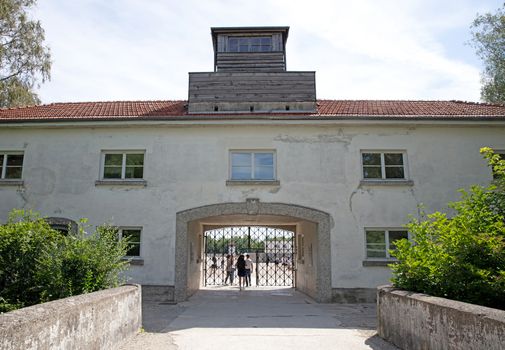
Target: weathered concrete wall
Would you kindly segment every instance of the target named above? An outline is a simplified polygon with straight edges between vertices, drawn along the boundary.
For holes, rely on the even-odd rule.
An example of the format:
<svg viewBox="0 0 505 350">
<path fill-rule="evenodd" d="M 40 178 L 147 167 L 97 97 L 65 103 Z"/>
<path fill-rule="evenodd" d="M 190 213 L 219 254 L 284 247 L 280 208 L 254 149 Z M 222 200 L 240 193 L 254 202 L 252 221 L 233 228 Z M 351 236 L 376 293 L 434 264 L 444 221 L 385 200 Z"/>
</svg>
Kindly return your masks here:
<svg viewBox="0 0 505 350">
<path fill-rule="evenodd" d="M 377 293 L 375 288 L 332 288 L 332 297 L 331 301 L 335 303 L 375 303 L 376 299 Z"/>
<path fill-rule="evenodd" d="M 205 205 L 224 203 L 244 203 L 247 198 L 258 198 L 261 203 L 286 203 L 324 211 L 331 216 L 331 239 L 326 243 L 331 249 L 331 285 L 332 289 L 372 288 L 388 282 L 390 275 L 388 266 L 362 266 L 366 257 L 364 229 L 368 227 L 398 228 L 407 222 L 409 214 L 417 213 L 417 205 L 424 202 L 427 212 L 446 208 L 446 203 L 458 198 L 457 189 L 476 183 L 485 184 L 491 180 L 491 172 L 479 153 L 479 148 L 486 145 L 505 150 L 505 126 L 449 125 L 338 125 L 289 125 L 281 121 L 258 126 L 244 120 L 243 125 L 177 125 L 97 127 L 71 126 L 8 129 L 0 125 L 0 150 L 24 150 L 23 187 L 0 185 L 0 221 L 4 221 L 12 207 L 40 210 L 42 215 L 76 220 L 86 216 L 93 227 L 107 221 L 119 226 L 142 227 L 142 265 L 131 266 L 128 272 L 132 282 L 160 286 L 175 286 L 176 213 Z M 226 185 L 229 178 L 229 151 L 239 149 L 276 151 L 278 185 Z M 360 182 L 362 175 L 359 150 L 404 150 L 407 155 L 407 169 L 413 184 L 362 186 Z M 102 150 L 130 150 L 145 150 L 144 187 L 94 185 L 100 174 L 100 154 Z"/>
<path fill-rule="evenodd" d="M 317 247 L 318 249 L 317 240 L 317 229 L 316 224 L 304 221 L 297 225 L 297 242 L 299 245 L 301 241 L 298 235 L 303 235 L 303 247 L 297 246 L 298 255 L 303 249 L 303 259 L 298 260 L 296 263 L 296 287 L 304 293 L 314 298 L 317 298 L 317 286 L 316 282 L 317 278 L 317 266 L 318 256 Z"/>
<path fill-rule="evenodd" d="M 112 349 L 125 339 L 137 333 L 141 326 L 141 288 L 137 285 L 130 285 L 121 287 L 68 298 L 29 307 L 0 315 L 0 350 L 42 350 L 49 349 L 54 350 L 93 349 Z"/>
<path fill-rule="evenodd" d="M 201 244 L 203 240 L 202 235 L 202 227 L 199 222 L 188 222 L 187 240 L 188 244 L 187 251 L 187 268 L 188 272 L 187 285 L 188 296 L 192 295 L 200 288 L 202 276 L 202 261 Z"/>
<path fill-rule="evenodd" d="M 378 288 L 378 335 L 403 349 L 416 350 L 448 350 L 473 349 L 500 350 L 505 349 L 505 311 L 480 306 L 431 296 L 398 290 L 386 286 Z"/>
</svg>

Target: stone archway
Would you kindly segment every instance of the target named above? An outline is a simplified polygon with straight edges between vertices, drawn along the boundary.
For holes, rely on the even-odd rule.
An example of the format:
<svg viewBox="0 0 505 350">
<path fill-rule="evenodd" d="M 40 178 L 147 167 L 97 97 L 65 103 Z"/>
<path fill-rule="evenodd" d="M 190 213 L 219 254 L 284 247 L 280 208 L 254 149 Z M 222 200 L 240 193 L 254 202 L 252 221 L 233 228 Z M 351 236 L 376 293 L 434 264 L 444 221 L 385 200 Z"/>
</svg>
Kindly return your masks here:
<svg viewBox="0 0 505 350">
<path fill-rule="evenodd" d="M 331 218 L 327 213 L 314 209 L 296 205 L 280 203 L 262 203 L 257 199 L 247 199 L 246 202 L 214 204 L 181 211 L 176 214 L 176 236 L 175 259 L 175 293 L 174 297 L 176 302 L 184 301 L 189 296 L 188 289 L 188 254 L 190 254 L 188 246 L 188 227 L 189 223 L 208 218 L 235 215 L 244 215 L 251 217 L 266 215 L 282 217 L 289 217 L 307 221 L 315 224 L 317 228 L 317 242 L 318 256 L 315 262 L 317 270 L 315 299 L 319 302 L 331 302 L 331 255 L 330 240 Z"/>
</svg>

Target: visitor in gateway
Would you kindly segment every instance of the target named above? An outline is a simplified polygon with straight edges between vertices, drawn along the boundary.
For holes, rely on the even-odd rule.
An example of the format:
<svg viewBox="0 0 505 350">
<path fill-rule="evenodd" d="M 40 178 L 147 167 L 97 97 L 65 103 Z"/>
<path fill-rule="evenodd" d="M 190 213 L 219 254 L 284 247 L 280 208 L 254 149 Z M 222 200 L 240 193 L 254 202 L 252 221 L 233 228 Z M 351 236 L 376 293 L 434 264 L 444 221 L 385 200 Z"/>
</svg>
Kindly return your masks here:
<svg viewBox="0 0 505 350">
<path fill-rule="evenodd" d="M 244 287 L 245 289 L 245 283 L 246 269 L 246 265 L 244 257 L 245 256 L 241 254 L 238 258 L 236 265 L 239 279 L 239 288 L 241 291 Z"/>
<path fill-rule="evenodd" d="M 251 274 L 253 271 L 253 263 L 251 259 L 249 254 L 246 254 L 245 263 L 245 269 L 246 273 L 245 280 L 246 286 L 252 286 L 251 281 Z"/>
<path fill-rule="evenodd" d="M 233 256 L 229 254 L 226 257 L 226 277 L 224 283 L 226 286 L 229 278 L 230 282 L 231 286 L 232 285 L 234 280 L 234 275 L 235 267 L 233 263 Z"/>
</svg>

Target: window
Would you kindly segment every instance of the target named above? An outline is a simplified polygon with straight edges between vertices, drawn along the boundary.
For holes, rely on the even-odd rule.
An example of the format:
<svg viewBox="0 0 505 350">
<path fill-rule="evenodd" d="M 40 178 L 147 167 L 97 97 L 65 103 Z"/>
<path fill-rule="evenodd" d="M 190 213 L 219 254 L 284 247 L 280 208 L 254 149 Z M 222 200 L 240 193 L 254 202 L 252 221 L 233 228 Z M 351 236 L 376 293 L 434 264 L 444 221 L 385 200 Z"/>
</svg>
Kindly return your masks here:
<svg viewBox="0 0 505 350">
<path fill-rule="evenodd" d="M 274 152 L 257 152 L 235 151 L 231 153 L 231 180 L 253 180 L 266 181 L 275 179 L 275 159 Z"/>
<path fill-rule="evenodd" d="M 21 179 L 22 177 L 23 160 L 24 156 L 22 153 L 6 153 L 0 152 L 0 179 Z"/>
<path fill-rule="evenodd" d="M 102 179 L 117 179 L 121 180 L 128 179 L 143 179 L 144 157 L 144 152 L 104 152 L 103 155 Z"/>
<path fill-rule="evenodd" d="M 386 153 L 378 152 L 362 152 L 363 179 L 406 179 L 405 160 L 405 153 L 401 152 L 390 152 Z"/>
<path fill-rule="evenodd" d="M 391 230 L 371 229 L 366 231 L 366 258 L 379 258 L 388 259 L 392 258 L 389 251 L 395 249 L 395 242 L 401 239 L 408 239 L 408 231 L 404 230 Z"/>
<path fill-rule="evenodd" d="M 266 36 L 264 37 L 228 37 L 228 43 L 227 52 L 268 52 L 272 51 L 272 36 Z"/>
<path fill-rule="evenodd" d="M 56 217 L 49 217 L 45 218 L 45 220 L 51 227 L 53 229 L 60 232 L 61 234 L 66 236 L 70 234 L 76 234 L 78 231 L 78 226 L 76 222 L 72 220 L 66 218 Z"/>
<path fill-rule="evenodd" d="M 131 257 L 141 257 L 140 245 L 141 246 L 141 228 L 120 228 L 118 232 L 120 239 L 128 239 L 128 248 L 126 256 Z"/>
</svg>

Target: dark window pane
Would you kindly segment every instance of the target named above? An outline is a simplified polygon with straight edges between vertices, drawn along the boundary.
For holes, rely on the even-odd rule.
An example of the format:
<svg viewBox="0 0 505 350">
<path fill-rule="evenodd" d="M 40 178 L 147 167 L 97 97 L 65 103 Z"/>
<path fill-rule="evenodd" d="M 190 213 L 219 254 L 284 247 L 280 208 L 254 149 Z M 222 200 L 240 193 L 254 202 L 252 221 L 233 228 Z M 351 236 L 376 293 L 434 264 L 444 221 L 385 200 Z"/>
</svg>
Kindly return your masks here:
<svg viewBox="0 0 505 350">
<path fill-rule="evenodd" d="M 367 230 L 366 235 L 367 244 L 373 243 L 378 244 L 376 243 L 385 244 L 385 231 L 368 231 Z"/>
<path fill-rule="evenodd" d="M 140 241 L 140 239 L 141 231 L 137 229 L 127 229 L 123 230 L 123 238 L 127 238 L 129 241 L 130 242 L 135 242 L 139 243 Z"/>
<path fill-rule="evenodd" d="M 232 165 L 233 167 L 238 166 L 246 166 L 250 167 L 251 165 L 251 153 L 232 153 Z"/>
<path fill-rule="evenodd" d="M 382 178 L 381 169 L 380 167 L 376 167 L 364 166 L 363 169 L 363 176 L 365 179 L 370 178 L 375 178 L 373 179 L 380 178 L 378 179 Z"/>
<path fill-rule="evenodd" d="M 386 258 L 386 251 L 387 250 L 383 249 L 367 248 L 367 257 L 370 258 Z"/>
<path fill-rule="evenodd" d="M 143 167 L 138 167 L 134 169 L 134 178 L 143 178 Z"/>
<path fill-rule="evenodd" d="M 236 38 L 229 38 L 228 45 L 228 52 L 237 52 L 238 50 L 238 39 Z"/>
<path fill-rule="evenodd" d="M 385 171 L 386 173 L 386 178 L 390 178 L 401 179 L 405 178 L 404 174 L 404 170 L 403 167 L 386 167 Z"/>
<path fill-rule="evenodd" d="M 106 154 L 105 157 L 105 165 L 112 165 L 121 166 L 122 164 L 123 155 L 121 154 Z"/>
<path fill-rule="evenodd" d="M 126 255 L 129 256 L 140 256 L 140 244 L 129 244 Z"/>
<path fill-rule="evenodd" d="M 142 154 L 127 154 L 126 157 L 126 164 L 127 166 L 132 165 L 138 165 L 142 166 L 144 162 L 144 155 Z"/>
<path fill-rule="evenodd" d="M 376 258 L 384 258 L 388 255 L 386 255 L 385 231 L 366 231 L 366 237 L 367 257 Z"/>
<path fill-rule="evenodd" d="M 231 176 L 232 180 L 247 180 L 251 179 L 252 174 L 252 170 L 251 167 L 232 167 L 232 172 Z"/>
<path fill-rule="evenodd" d="M 255 166 L 273 166 L 273 154 L 271 153 L 256 153 L 254 159 L 255 157 Z"/>
<path fill-rule="evenodd" d="M 5 178 L 8 179 L 20 179 L 22 175 L 22 167 L 7 167 L 6 169 Z"/>
<path fill-rule="evenodd" d="M 6 165 L 9 166 L 22 166 L 23 164 L 23 155 L 14 155 L 10 154 L 8 155 L 7 156 L 7 161 Z"/>
<path fill-rule="evenodd" d="M 125 178 L 135 178 L 139 179 L 143 178 L 143 167 L 126 167 L 125 170 Z"/>
<path fill-rule="evenodd" d="M 399 153 L 385 153 L 384 155 L 385 165 L 403 165 L 403 154 Z"/>
<path fill-rule="evenodd" d="M 238 45 L 229 45 L 228 50 L 226 51 L 231 52 L 238 52 Z"/>
<path fill-rule="evenodd" d="M 261 40 L 261 45 L 265 45 L 270 46 L 272 45 L 272 38 L 270 37 L 262 37 Z"/>
<path fill-rule="evenodd" d="M 250 44 L 254 46 L 259 46 L 261 43 L 261 38 L 259 37 L 254 37 L 250 38 Z"/>
<path fill-rule="evenodd" d="M 141 230 L 135 229 L 126 229 L 122 231 L 122 238 L 128 240 L 128 249 L 126 255 L 129 256 L 140 256 L 140 244 Z"/>
<path fill-rule="evenodd" d="M 109 179 L 120 179 L 121 177 L 121 171 L 122 171 L 121 167 L 104 167 L 104 178 Z"/>
<path fill-rule="evenodd" d="M 2 155 L 4 154 L 0 155 L 0 172 L 3 166 L 3 163 L 4 155 Z"/>
<path fill-rule="evenodd" d="M 379 153 L 363 153 L 362 156 L 363 161 L 363 165 L 381 165 L 381 157 Z"/>
<path fill-rule="evenodd" d="M 389 245 L 390 245 L 389 249 L 395 249 L 395 242 L 402 239 L 408 239 L 408 232 L 406 231 L 389 231 Z"/>
<path fill-rule="evenodd" d="M 255 167 L 255 174 L 254 178 L 258 180 L 273 180 L 274 178 L 274 174 L 273 167 L 266 167 L 260 166 L 262 167 Z"/>
<path fill-rule="evenodd" d="M 248 52 L 249 45 L 248 47 L 247 43 L 246 45 L 240 45 L 239 48 L 239 52 Z"/>
</svg>

